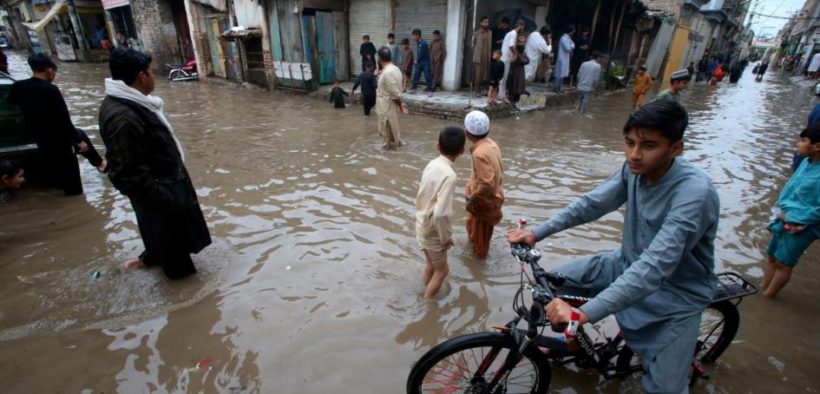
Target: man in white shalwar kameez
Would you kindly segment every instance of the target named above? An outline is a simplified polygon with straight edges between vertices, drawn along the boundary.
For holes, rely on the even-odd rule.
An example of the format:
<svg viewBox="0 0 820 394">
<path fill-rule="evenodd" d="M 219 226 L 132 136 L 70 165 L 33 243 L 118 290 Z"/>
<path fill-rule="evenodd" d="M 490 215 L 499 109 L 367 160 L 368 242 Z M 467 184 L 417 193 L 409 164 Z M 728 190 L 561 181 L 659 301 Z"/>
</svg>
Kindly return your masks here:
<svg viewBox="0 0 820 394">
<path fill-rule="evenodd" d="M 548 39 L 549 39 L 550 31 L 547 26 L 543 26 L 538 32 L 532 32 L 528 37 L 525 47 L 525 53 L 530 62 L 525 67 L 525 78 L 527 82 L 532 82 L 536 77 L 537 72 L 543 56 L 547 56 L 546 62 L 552 53 L 552 49 Z"/>
<path fill-rule="evenodd" d="M 575 46 L 571 36 L 575 31 L 574 25 L 569 25 L 559 42 L 559 47 L 557 53 L 557 58 L 556 65 L 554 69 L 555 85 L 555 91 L 560 92 L 565 77 L 569 76 L 570 60 Z"/>
<path fill-rule="evenodd" d="M 507 76 L 509 72 L 510 64 L 512 57 L 510 54 L 510 48 L 516 45 L 517 35 L 523 32 L 526 24 L 523 20 L 520 19 L 516 21 L 515 28 L 506 34 L 503 41 L 501 51 L 502 55 L 500 60 L 504 63 L 504 76 L 500 82 L 498 98 L 506 99 L 507 94 L 506 83 Z"/>
</svg>

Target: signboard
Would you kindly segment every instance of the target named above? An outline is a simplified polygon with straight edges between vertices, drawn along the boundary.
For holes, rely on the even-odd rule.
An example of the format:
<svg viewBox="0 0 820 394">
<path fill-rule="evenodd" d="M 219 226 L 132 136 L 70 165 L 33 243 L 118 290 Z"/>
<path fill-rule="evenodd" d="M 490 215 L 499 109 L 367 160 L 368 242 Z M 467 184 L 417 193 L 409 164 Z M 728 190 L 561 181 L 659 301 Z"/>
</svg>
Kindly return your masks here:
<svg viewBox="0 0 820 394">
<path fill-rule="evenodd" d="M 102 0 L 103 8 L 107 10 L 110 9 L 123 6 L 129 5 L 129 0 Z"/>
</svg>

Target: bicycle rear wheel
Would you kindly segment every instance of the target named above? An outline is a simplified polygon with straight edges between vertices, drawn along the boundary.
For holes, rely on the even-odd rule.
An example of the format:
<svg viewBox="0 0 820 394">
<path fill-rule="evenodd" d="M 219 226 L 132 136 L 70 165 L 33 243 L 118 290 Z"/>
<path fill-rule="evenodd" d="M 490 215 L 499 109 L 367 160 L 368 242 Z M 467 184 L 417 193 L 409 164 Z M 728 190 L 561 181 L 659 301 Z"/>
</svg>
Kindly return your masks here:
<svg viewBox="0 0 820 394">
<path fill-rule="evenodd" d="M 739 325 L 739 314 L 735 305 L 728 300 L 713 303 L 705 310 L 702 315 L 698 340 L 695 351 L 695 358 L 705 364 L 709 364 L 713 363 L 721 356 L 731 343 L 737 332 Z"/>
<path fill-rule="evenodd" d="M 496 387 L 489 387 L 494 375 L 502 368 L 508 355 L 516 345 L 512 338 L 507 334 L 486 332 L 465 335 L 451 339 L 438 345 L 426 353 L 415 365 L 411 371 L 407 383 L 407 394 L 436 393 L 546 393 L 550 383 L 551 375 L 547 359 L 540 353 L 534 350 L 528 350 L 512 370 L 505 374 Z"/>
</svg>

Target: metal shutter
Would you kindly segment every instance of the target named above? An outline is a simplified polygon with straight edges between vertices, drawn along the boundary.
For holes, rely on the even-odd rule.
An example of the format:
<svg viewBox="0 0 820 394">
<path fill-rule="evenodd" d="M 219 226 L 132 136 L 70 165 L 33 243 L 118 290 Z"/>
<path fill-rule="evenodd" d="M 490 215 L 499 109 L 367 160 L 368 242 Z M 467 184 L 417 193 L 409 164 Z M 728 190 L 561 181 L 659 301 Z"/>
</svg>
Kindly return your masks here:
<svg viewBox="0 0 820 394">
<path fill-rule="evenodd" d="M 417 28 L 422 31 L 422 37 L 429 42 L 432 38 L 432 33 L 435 29 L 440 31 L 443 39 L 446 41 L 447 0 L 396 0 L 395 17 L 395 32 L 398 43 L 404 38 L 411 38 L 411 34 L 412 30 Z"/>
<path fill-rule="evenodd" d="M 362 36 L 366 34 L 370 36 L 370 41 L 375 45 L 377 49 L 386 44 L 387 38 L 387 34 L 392 31 L 391 4 L 390 0 L 352 0 L 349 8 L 350 33 L 349 42 L 350 40 L 351 75 L 358 75 L 361 71 L 361 62 L 360 49 Z"/>
</svg>

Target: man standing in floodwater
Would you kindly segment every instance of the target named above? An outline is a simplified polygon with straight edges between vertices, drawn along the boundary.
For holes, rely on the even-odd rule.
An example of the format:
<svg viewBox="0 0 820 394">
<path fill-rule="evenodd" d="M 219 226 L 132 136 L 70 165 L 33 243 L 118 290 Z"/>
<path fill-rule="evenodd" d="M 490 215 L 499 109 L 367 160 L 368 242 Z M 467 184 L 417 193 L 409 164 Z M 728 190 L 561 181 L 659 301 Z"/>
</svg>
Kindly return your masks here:
<svg viewBox="0 0 820 394">
<path fill-rule="evenodd" d="M 68 108 L 60 91 L 53 83 L 57 72 L 57 65 L 45 54 L 36 54 L 29 57 L 28 62 L 33 74 L 31 78 L 14 82 L 6 98 L 9 103 L 19 106 L 22 112 L 26 129 L 35 139 L 38 147 L 38 164 L 46 179 L 47 186 L 62 189 L 66 196 L 84 194 L 79 167 L 75 152 L 85 152 L 90 148 L 80 137 L 72 123 Z"/>
<path fill-rule="evenodd" d="M 383 48 L 378 51 L 378 57 L 382 70 L 379 78 L 376 96 L 376 105 L 375 109 L 378 116 L 379 128 L 379 132 L 384 141 L 383 148 L 388 149 L 395 149 L 403 144 L 400 138 L 399 112 L 408 113 L 409 111 L 405 103 L 402 102 L 401 97 L 403 82 L 403 76 L 401 70 L 391 62 L 391 51 L 387 48 Z"/>
<path fill-rule="evenodd" d="M 106 96 L 100 109 L 99 122 L 100 132 L 107 149 L 108 170 L 109 178 L 116 188 L 130 199 L 145 248 L 140 257 L 124 262 L 123 267 L 127 269 L 160 266 L 169 279 L 179 279 L 197 272 L 189 254 L 197 253 L 211 243 L 211 238 L 189 175 L 184 164 L 184 152 L 163 112 L 163 99 L 149 94 L 154 90 L 155 78 L 151 68 L 152 60 L 150 56 L 134 49 L 118 48 L 111 53 L 109 64 L 112 77 L 105 80 Z"/>
</svg>

